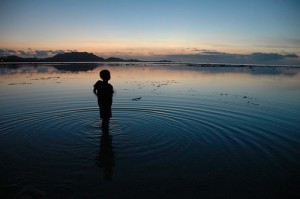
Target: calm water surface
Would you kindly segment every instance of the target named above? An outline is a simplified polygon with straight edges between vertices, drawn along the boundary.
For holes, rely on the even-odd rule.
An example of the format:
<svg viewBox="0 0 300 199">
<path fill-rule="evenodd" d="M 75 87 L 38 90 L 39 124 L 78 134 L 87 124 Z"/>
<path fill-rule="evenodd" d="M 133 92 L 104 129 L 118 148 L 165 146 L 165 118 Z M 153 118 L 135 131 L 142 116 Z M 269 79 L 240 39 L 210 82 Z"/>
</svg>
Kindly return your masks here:
<svg viewBox="0 0 300 199">
<path fill-rule="evenodd" d="M 299 198 L 300 138 L 300 68 L 280 67 L 192 67 L 181 64 L 130 63 L 82 64 L 2 64 L 0 70 L 0 111 L 0 196 L 10 198 L 173 198 Z M 105 68 L 111 71 L 112 78 L 110 82 L 114 87 L 113 117 L 110 122 L 109 135 L 102 133 L 97 101 L 92 91 L 92 86 L 99 78 L 99 71 Z"/>
</svg>

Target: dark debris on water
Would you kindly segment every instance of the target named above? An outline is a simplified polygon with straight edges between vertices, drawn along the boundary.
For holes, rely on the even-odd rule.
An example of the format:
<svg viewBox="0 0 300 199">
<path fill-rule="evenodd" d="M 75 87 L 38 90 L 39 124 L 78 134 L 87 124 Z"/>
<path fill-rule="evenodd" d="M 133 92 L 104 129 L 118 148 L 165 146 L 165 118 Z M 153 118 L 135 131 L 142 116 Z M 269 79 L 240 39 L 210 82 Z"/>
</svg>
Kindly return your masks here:
<svg viewBox="0 0 300 199">
<path fill-rule="evenodd" d="M 258 103 L 254 103 L 254 102 L 248 100 L 255 100 L 253 99 L 255 98 L 244 95 L 243 96 L 233 95 L 237 98 L 241 97 L 242 99 L 246 99 L 247 100 L 247 104 L 256 105 L 260 105 Z M 230 95 L 227 93 L 220 93 L 221 96 Z"/>
<path fill-rule="evenodd" d="M 132 101 L 139 101 L 143 98 L 141 97 L 136 97 L 138 98 L 133 98 Z"/>
</svg>

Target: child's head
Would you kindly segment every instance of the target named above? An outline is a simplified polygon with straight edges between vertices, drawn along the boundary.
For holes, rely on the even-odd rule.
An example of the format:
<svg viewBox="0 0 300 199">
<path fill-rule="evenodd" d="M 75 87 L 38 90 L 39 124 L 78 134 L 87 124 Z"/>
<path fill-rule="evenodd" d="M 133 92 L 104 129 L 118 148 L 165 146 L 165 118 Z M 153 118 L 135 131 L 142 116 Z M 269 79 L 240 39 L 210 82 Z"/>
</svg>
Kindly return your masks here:
<svg viewBox="0 0 300 199">
<path fill-rule="evenodd" d="M 109 81 L 111 77 L 110 76 L 110 72 L 107 70 L 103 70 L 100 72 L 100 76 L 103 81 Z"/>
</svg>

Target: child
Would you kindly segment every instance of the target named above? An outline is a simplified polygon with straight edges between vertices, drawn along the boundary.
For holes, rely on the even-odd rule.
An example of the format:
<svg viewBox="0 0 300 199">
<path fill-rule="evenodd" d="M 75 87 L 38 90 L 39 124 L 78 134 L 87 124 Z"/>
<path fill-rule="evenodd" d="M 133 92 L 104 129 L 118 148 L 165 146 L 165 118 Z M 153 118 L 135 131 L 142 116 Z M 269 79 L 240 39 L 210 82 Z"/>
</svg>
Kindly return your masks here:
<svg viewBox="0 0 300 199">
<path fill-rule="evenodd" d="M 102 128 L 108 130 L 109 120 L 110 119 L 112 115 L 111 110 L 113 93 L 114 93 L 112 85 L 107 82 L 111 79 L 110 74 L 111 73 L 107 70 L 102 70 L 100 73 L 100 78 L 104 81 L 99 80 L 95 83 L 93 91 L 96 96 L 97 94 L 98 99 L 98 103 L 100 112 L 100 117 L 102 120 Z"/>
</svg>

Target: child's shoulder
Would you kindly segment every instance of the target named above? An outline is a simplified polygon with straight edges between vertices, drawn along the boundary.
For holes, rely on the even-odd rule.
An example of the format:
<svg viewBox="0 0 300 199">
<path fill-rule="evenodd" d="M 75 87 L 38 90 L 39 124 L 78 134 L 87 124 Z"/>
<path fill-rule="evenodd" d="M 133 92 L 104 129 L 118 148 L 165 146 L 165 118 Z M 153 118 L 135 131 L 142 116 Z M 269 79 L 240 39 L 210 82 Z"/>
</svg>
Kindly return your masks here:
<svg viewBox="0 0 300 199">
<path fill-rule="evenodd" d="M 113 87 L 109 82 L 108 86 L 112 89 L 113 89 Z"/>
<path fill-rule="evenodd" d="M 94 85 L 95 87 L 99 87 L 103 82 L 100 80 L 98 80 Z"/>
</svg>

